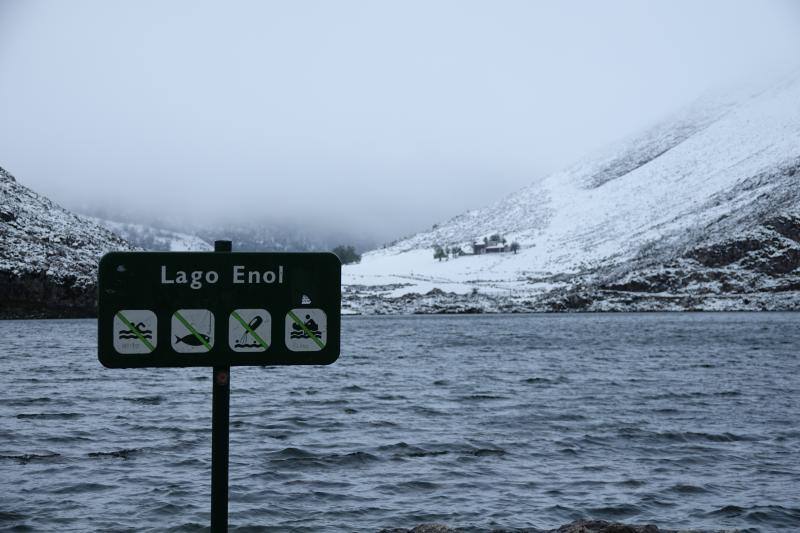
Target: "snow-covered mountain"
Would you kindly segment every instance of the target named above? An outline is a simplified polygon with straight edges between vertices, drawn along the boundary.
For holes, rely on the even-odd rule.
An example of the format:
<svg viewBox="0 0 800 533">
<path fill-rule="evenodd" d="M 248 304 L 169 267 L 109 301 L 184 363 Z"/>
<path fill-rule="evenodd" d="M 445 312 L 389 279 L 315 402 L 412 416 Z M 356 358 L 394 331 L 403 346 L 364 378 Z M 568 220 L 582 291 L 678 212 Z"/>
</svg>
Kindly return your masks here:
<svg viewBox="0 0 800 533">
<path fill-rule="evenodd" d="M 195 235 L 158 228 L 142 224 L 120 222 L 94 217 L 86 217 L 125 239 L 129 243 L 146 250 L 159 251 L 212 251 L 214 248 L 212 244 Z"/>
<path fill-rule="evenodd" d="M 580 309 L 592 310 L 665 309 L 800 309 L 800 77 L 796 76 L 765 89 L 721 98 L 706 98 L 667 121 L 563 171 L 555 173 L 490 206 L 465 213 L 420 234 L 364 255 L 361 263 L 344 268 L 346 307 L 355 312 L 465 312 Z M 473 243 L 494 234 L 519 244 L 519 251 L 434 259 L 433 247 L 455 247 L 471 253 Z"/>
<path fill-rule="evenodd" d="M 19 317 L 57 317 L 94 316 L 96 301 L 96 271 L 99 258 L 108 251 L 134 249 L 117 235 L 87 218 L 73 214 L 18 183 L 12 175 L 0 167 L 0 318 Z"/>
</svg>

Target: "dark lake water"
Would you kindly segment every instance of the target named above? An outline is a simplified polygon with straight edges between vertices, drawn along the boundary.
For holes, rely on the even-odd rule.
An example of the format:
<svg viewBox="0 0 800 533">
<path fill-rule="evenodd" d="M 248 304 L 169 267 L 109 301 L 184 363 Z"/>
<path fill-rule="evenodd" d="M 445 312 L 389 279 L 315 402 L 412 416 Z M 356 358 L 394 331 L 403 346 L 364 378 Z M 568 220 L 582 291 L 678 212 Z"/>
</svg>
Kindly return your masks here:
<svg viewBox="0 0 800 533">
<path fill-rule="evenodd" d="M 341 359 L 331 367 L 236 368 L 232 371 L 230 524 L 240 531 L 350 532 L 436 521 L 467 528 L 518 527 L 551 528 L 581 517 L 655 523 L 661 527 L 799 531 L 800 523 L 800 314 L 651 314 L 345 318 Z M 210 369 L 108 370 L 97 363 L 95 321 L 0 321 L 0 531 L 197 531 L 207 527 L 210 484 Z"/>
</svg>

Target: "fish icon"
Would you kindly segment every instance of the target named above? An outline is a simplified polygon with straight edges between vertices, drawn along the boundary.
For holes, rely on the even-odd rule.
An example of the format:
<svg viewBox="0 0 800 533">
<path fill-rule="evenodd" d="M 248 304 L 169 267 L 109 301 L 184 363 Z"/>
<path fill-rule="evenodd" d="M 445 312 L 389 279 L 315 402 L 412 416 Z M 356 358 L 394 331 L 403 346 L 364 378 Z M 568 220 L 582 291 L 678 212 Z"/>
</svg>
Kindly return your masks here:
<svg viewBox="0 0 800 533">
<path fill-rule="evenodd" d="M 183 343 L 190 346 L 200 346 L 204 343 L 199 339 L 195 335 L 190 333 L 182 337 L 176 335 L 175 344 Z M 210 343 L 210 336 L 203 334 L 198 334 L 206 343 Z"/>
<path fill-rule="evenodd" d="M 174 312 L 172 318 L 172 349 L 179 353 L 204 353 L 212 350 L 214 342 L 214 314 L 208 309 L 179 309 Z"/>
</svg>

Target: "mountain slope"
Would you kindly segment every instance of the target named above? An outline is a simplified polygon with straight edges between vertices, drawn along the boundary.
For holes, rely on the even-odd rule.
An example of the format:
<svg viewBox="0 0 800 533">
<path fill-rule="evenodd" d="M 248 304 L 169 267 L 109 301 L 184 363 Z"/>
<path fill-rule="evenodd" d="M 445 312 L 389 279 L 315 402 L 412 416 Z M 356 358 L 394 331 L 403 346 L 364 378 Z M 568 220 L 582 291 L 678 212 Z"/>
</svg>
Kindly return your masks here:
<svg viewBox="0 0 800 533">
<path fill-rule="evenodd" d="M 20 184 L 4 169 L 0 168 L 0 318 L 21 317 L 73 317 L 94 315 L 96 302 L 96 271 L 99 258 L 108 251 L 133 249 L 128 243 L 110 231 L 87 219 L 69 212 Z"/>
<path fill-rule="evenodd" d="M 120 236 L 133 245 L 147 250 L 158 251 L 212 251 L 214 247 L 208 242 L 195 235 L 155 227 L 141 224 L 122 222 L 87 216 L 87 218 Z"/>
<path fill-rule="evenodd" d="M 668 121 L 561 172 L 556 173 L 488 207 L 463 214 L 431 230 L 365 255 L 360 265 L 344 268 L 344 283 L 354 312 L 407 312 L 578 309 L 686 309 L 793 308 L 797 306 L 800 209 L 800 81 L 797 77 L 761 91 L 729 98 L 702 101 Z M 520 245 L 520 252 L 458 257 L 442 262 L 433 260 L 433 245 L 456 246 L 468 250 L 471 243 L 496 232 Z M 448 293 L 418 296 L 435 289 Z"/>
</svg>

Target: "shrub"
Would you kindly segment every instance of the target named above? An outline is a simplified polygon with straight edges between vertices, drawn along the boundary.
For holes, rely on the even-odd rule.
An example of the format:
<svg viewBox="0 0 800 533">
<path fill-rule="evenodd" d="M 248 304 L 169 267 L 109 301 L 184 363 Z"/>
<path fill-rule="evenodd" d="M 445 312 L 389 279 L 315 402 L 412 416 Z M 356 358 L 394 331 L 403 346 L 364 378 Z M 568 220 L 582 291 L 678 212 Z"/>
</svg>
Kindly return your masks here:
<svg viewBox="0 0 800 533">
<path fill-rule="evenodd" d="M 357 253 L 353 246 L 340 245 L 335 247 L 332 251 L 340 260 L 344 264 L 348 264 L 359 263 L 361 259 L 361 255 Z"/>
</svg>

